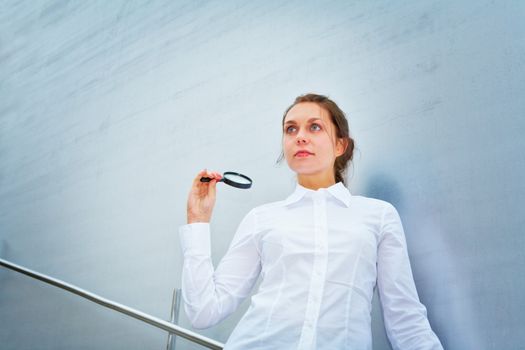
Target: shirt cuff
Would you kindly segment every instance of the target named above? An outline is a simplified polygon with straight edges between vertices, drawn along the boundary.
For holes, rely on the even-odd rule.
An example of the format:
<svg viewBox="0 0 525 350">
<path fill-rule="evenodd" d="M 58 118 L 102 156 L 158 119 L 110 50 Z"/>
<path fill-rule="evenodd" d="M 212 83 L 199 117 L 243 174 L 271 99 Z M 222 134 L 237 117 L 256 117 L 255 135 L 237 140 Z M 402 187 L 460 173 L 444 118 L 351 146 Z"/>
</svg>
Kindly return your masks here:
<svg viewBox="0 0 525 350">
<path fill-rule="evenodd" d="M 210 224 L 203 222 L 198 222 L 196 223 L 186 224 L 179 227 L 179 234 L 181 245 L 182 251 L 184 256 L 193 256 L 200 255 L 211 256 Z"/>
</svg>

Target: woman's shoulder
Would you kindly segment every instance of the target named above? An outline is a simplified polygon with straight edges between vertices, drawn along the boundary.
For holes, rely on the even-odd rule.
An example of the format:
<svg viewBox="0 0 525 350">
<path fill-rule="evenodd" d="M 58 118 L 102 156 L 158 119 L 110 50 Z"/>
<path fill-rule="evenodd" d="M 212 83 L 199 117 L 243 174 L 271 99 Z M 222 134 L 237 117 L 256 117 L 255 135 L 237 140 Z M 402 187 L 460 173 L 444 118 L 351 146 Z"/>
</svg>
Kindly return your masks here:
<svg viewBox="0 0 525 350">
<path fill-rule="evenodd" d="M 284 205 L 284 201 L 280 200 L 280 201 L 267 202 L 262 204 L 257 205 L 251 208 L 245 215 L 243 221 L 247 220 L 253 223 L 253 225 L 259 229 L 263 227 L 271 226 L 281 215 L 283 211 Z"/>
</svg>

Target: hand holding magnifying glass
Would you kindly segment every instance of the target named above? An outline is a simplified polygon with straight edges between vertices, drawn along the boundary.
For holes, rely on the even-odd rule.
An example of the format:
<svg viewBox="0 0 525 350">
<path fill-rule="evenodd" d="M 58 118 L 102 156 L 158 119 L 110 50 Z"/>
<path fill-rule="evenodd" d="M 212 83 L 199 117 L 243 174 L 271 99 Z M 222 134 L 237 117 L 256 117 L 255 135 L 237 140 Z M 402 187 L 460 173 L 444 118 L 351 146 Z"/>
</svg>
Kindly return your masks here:
<svg viewBox="0 0 525 350">
<path fill-rule="evenodd" d="M 228 171 L 229 172 L 224 172 L 223 177 L 216 182 L 223 182 L 229 185 L 237 188 L 246 189 L 250 188 L 252 184 L 252 180 L 247 176 L 236 172 L 232 172 Z M 201 177 L 200 182 L 210 182 L 212 178 L 206 177 Z"/>
<path fill-rule="evenodd" d="M 249 177 L 235 172 L 226 172 L 221 176 L 219 172 L 208 171 L 205 169 L 200 171 L 194 179 L 188 198 L 187 205 L 187 220 L 188 224 L 199 222 L 210 222 L 211 217 L 216 197 L 216 184 L 221 181 L 229 185 L 237 188 L 246 189 L 251 187 L 252 181 Z"/>
</svg>

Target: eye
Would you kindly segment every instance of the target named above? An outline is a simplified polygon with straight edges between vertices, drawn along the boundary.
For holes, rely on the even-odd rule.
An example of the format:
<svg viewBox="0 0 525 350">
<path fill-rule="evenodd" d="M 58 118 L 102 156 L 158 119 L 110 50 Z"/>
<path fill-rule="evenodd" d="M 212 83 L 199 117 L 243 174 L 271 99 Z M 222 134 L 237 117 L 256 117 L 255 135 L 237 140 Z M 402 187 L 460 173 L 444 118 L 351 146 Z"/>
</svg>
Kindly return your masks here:
<svg viewBox="0 0 525 350">
<path fill-rule="evenodd" d="M 318 129 L 316 130 L 321 130 L 321 126 L 319 124 L 315 123 L 313 124 L 312 124 L 311 128 L 317 127 Z"/>
<path fill-rule="evenodd" d="M 286 133 L 290 133 L 291 131 L 289 130 L 296 128 L 294 126 L 290 126 L 288 127 L 287 127 L 285 131 Z"/>
</svg>

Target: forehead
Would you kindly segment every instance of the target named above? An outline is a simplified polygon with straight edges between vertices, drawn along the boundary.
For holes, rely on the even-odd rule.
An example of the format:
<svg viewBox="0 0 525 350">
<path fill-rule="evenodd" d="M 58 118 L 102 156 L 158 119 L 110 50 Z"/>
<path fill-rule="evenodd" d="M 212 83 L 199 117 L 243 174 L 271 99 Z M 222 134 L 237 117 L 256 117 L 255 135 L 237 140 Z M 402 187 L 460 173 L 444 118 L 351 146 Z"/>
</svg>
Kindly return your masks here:
<svg viewBox="0 0 525 350">
<path fill-rule="evenodd" d="M 302 102 L 293 106 L 288 112 L 284 120 L 284 123 L 290 122 L 294 122 L 299 123 L 304 122 L 312 118 L 319 118 L 325 121 L 329 120 L 329 114 L 326 110 L 316 103 L 312 102 Z"/>
</svg>

